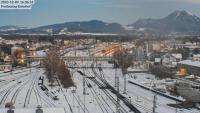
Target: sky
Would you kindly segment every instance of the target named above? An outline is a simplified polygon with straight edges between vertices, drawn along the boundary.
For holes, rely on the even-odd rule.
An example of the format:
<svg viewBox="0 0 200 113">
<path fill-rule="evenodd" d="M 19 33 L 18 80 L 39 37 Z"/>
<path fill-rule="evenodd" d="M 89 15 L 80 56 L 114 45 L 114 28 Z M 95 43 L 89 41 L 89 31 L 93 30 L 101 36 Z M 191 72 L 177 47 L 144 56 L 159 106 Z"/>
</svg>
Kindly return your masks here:
<svg viewBox="0 0 200 113">
<path fill-rule="evenodd" d="M 52 24 L 59 23 L 75 21 L 86 21 L 95 19 L 100 20 L 107 22 L 116 22 L 125 25 L 134 23 L 137 20 L 143 18 L 162 18 L 166 16 L 176 10 L 185 10 L 190 12 L 200 17 L 200 0 L 35 0 L 34 6 L 29 10 L 6 10 L 0 9 L 0 26 L 9 25 L 14 25 L 26 27 L 35 27 Z"/>
</svg>

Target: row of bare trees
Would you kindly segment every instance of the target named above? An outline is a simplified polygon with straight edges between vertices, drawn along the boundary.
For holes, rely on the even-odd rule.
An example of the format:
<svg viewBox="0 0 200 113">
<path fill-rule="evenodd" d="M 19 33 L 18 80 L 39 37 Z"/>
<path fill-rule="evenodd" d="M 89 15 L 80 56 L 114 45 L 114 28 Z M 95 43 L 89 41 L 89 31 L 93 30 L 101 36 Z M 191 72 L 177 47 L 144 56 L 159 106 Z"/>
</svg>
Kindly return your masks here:
<svg viewBox="0 0 200 113">
<path fill-rule="evenodd" d="M 67 66 L 63 60 L 59 58 L 58 54 L 57 54 L 56 50 L 51 50 L 47 55 L 44 61 L 44 66 L 46 70 L 46 74 L 48 79 L 52 86 L 53 86 L 54 82 L 55 84 L 56 79 L 59 79 L 64 88 L 68 88 L 69 87 L 74 86 L 74 82 L 73 81 L 69 70 Z"/>
<path fill-rule="evenodd" d="M 125 49 L 122 49 L 120 50 L 116 52 L 115 52 L 113 56 L 117 64 L 122 70 L 123 73 L 126 73 L 126 69 L 130 66 L 132 65 L 133 57 L 132 55 L 128 53 Z"/>
</svg>

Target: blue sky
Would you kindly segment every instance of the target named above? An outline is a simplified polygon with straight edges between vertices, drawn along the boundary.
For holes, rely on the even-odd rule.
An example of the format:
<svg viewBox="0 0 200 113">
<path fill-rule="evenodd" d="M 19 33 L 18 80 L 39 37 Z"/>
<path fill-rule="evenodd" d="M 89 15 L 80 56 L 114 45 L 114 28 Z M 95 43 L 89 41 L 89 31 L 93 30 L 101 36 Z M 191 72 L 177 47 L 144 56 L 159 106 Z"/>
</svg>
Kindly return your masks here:
<svg viewBox="0 0 200 113">
<path fill-rule="evenodd" d="M 20 26 L 33 27 L 51 24 L 58 23 L 73 21 L 82 21 L 95 19 L 102 20 L 108 22 L 117 22 L 124 25 L 129 24 L 134 22 L 140 18 L 159 18 L 163 17 L 176 10 L 185 10 L 190 12 L 200 17 L 200 0 L 35 0 L 35 4 L 31 10 L 0 10 L 0 26 L 7 25 L 16 25 Z"/>
</svg>

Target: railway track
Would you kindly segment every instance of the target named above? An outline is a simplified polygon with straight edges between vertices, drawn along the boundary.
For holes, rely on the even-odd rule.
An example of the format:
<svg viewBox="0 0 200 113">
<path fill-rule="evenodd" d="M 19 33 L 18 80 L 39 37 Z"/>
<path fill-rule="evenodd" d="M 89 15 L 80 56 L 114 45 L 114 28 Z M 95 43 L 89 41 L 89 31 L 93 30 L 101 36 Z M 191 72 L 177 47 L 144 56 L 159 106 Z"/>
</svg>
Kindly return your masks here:
<svg viewBox="0 0 200 113">
<path fill-rule="evenodd" d="M 27 70 L 25 70 L 19 73 L 23 73 L 23 74 L 16 73 L 19 75 L 12 75 L 12 80 L 11 78 L 8 82 L 8 80 L 6 81 L 0 82 L 0 88 L 2 88 L 7 85 L 11 83 L 19 80 L 25 77 L 28 77 L 30 73 L 25 73 L 23 72 L 27 72 Z M 34 68 L 33 70 L 35 70 Z"/>
<path fill-rule="evenodd" d="M 35 92 L 34 88 L 35 82 L 37 78 L 38 77 L 34 76 L 28 90 L 25 97 L 24 103 L 24 107 L 27 107 L 30 103 L 31 95 L 33 91 Z M 37 99 L 37 103 L 38 103 L 38 99 L 36 98 Z M 37 95 L 36 92 L 35 95 Z"/>
<path fill-rule="evenodd" d="M 102 81 L 102 84 L 103 82 L 106 86 L 108 90 L 109 89 L 113 94 L 117 95 L 118 94 L 119 96 L 120 100 L 122 100 L 127 107 L 132 111 L 136 113 L 141 113 L 135 106 L 130 103 L 129 99 L 128 99 L 121 94 L 119 94 L 118 93 L 115 89 L 115 88 L 110 85 L 105 79 L 103 76 L 104 75 L 99 75 L 94 69 L 93 67 L 92 70 L 94 74 L 98 79 Z M 100 67 L 99 70 L 102 70 Z"/>
<path fill-rule="evenodd" d="M 83 103 L 79 98 L 77 95 L 76 97 L 73 93 L 73 95 L 76 100 L 78 104 L 81 108 L 84 113 L 84 107 Z M 89 111 L 86 107 L 87 112 L 89 113 Z"/>
<path fill-rule="evenodd" d="M 94 83 L 98 83 L 99 85 L 99 87 L 105 87 L 105 89 L 104 88 L 102 89 L 104 93 L 105 93 L 108 98 L 109 96 L 109 98 L 112 102 L 113 103 L 116 105 L 117 104 L 117 100 L 107 91 L 109 90 L 105 90 L 107 89 L 107 85 L 105 83 L 105 86 L 103 86 L 104 82 L 101 83 L 97 81 L 97 78 L 94 82 L 94 78 L 93 81 Z M 121 107 L 120 112 L 124 113 L 123 112 L 127 113 L 128 111 L 121 105 L 119 105 L 120 109 Z M 93 68 L 92 71 L 95 76 L 94 77 L 98 76 L 97 73 L 94 73 L 94 69 L 96 68 Z M 102 77 L 104 81 L 105 80 L 105 76 L 104 75 L 100 75 L 101 77 L 101 79 Z M 90 65 L 93 67 L 94 67 L 94 62 Z M 105 100 L 105 103 L 109 106 L 107 102 Z M 92 75 L 91 72 L 90 75 Z"/>
<path fill-rule="evenodd" d="M 11 80 L 7 81 L 1 82 L 0 87 L 1 88 L 6 85 L 7 85 L 12 82 L 19 80 L 24 77 L 26 77 L 30 74 L 27 73 L 25 74 L 23 74 L 19 76 L 13 77 Z"/>
<path fill-rule="evenodd" d="M 113 96 L 108 92 L 107 87 L 104 83 L 102 83 L 95 79 L 93 76 L 89 75 L 90 76 L 87 75 L 88 78 L 89 76 L 89 79 L 99 87 L 104 93 L 105 95 L 106 93 L 106 96 L 110 99 L 112 103 L 114 103 L 115 106 L 117 102 Z M 127 113 L 128 111 L 124 108 L 122 108 L 124 107 L 120 105 L 121 111 L 123 113 Z M 86 76 L 85 74 L 86 73 L 80 73 L 81 75 Z M 90 83 L 87 79 L 85 80 L 89 83 Z M 112 111 L 114 111 L 113 109 Z"/>
<path fill-rule="evenodd" d="M 61 85 L 58 79 L 56 79 L 57 82 L 61 90 L 62 94 L 63 94 L 66 101 L 70 109 L 71 113 L 73 113 L 73 110 L 68 100 L 66 95 L 65 95 Z"/>
<path fill-rule="evenodd" d="M 40 87 L 39 87 L 37 83 L 38 83 L 38 79 L 37 78 L 35 85 L 34 83 L 34 87 L 36 94 L 37 94 L 40 101 L 41 106 L 43 104 L 45 104 L 49 107 L 56 107 L 56 106 L 53 100 L 47 96 L 44 92 L 45 91 L 42 91 Z"/>
<path fill-rule="evenodd" d="M 134 105 L 135 106 L 144 110 L 147 112 L 152 112 L 152 109 L 147 108 L 133 101 L 130 103 L 130 100 L 125 97 L 122 95 L 120 96 L 125 103 L 129 103 Z M 105 78 L 105 74 L 104 74 L 102 69 L 99 69 L 100 73 L 100 75 L 101 79 L 102 79 L 107 83 L 108 83 Z M 95 73 L 97 73 L 96 71 Z M 113 93 L 114 93 L 114 92 L 113 91 Z"/>
<path fill-rule="evenodd" d="M 3 89 L 1 92 L 0 91 L 1 98 L 2 96 L 0 103 L 0 104 L 2 107 L 5 103 L 10 94 L 12 93 L 15 88 L 17 88 L 14 93 L 12 97 L 10 102 L 15 103 L 17 97 L 22 88 L 27 84 L 29 80 L 27 80 L 29 76 L 29 73 L 24 73 L 26 74 L 19 75 L 19 74 L 14 77 L 9 81 L 5 81 L 5 82 L 1 84 L 0 88 Z M 27 70 L 23 70 L 25 71 L 19 72 L 22 73 L 27 72 Z M 10 86 L 6 88 L 5 87 L 3 86 L 9 85 L 10 83 Z M 12 82 L 12 86 L 11 84 Z M 4 89 L 2 88 L 4 88 L 6 89 Z"/>
<path fill-rule="evenodd" d="M 95 98 L 96 101 L 100 108 L 103 113 L 106 113 L 104 112 L 108 113 L 109 113 L 102 101 L 93 87 L 92 87 L 90 88 L 89 88 L 92 94 Z M 86 79 L 86 82 L 87 86 L 91 86 L 91 82 L 90 84 L 89 80 Z M 88 74 L 91 76 L 89 77 L 93 77 L 90 75 L 89 70 L 85 70 L 88 71 Z M 105 104 L 106 102 L 105 100 L 102 96 L 102 98 Z M 111 106 L 108 106 L 111 110 L 111 111 L 115 112 L 109 107 Z M 106 104 L 106 105 L 107 105 L 108 104 Z M 104 110 L 105 110 L 106 111 L 104 111 Z"/>
<path fill-rule="evenodd" d="M 2 97 L 1 101 L 0 101 L 0 105 L 4 105 L 9 95 L 10 95 L 10 93 L 17 87 L 20 85 L 19 83 L 15 83 L 15 84 L 13 84 L 12 86 L 9 87 L 10 87 L 4 90 L 3 90 L 4 95 Z M 26 81 L 27 83 L 28 81 Z M 14 95 L 16 95 L 15 93 Z M 21 86 L 20 87 L 21 87 Z M 15 92 L 16 93 L 16 92 Z"/>
<path fill-rule="evenodd" d="M 14 103 L 15 104 L 17 97 L 20 91 L 28 84 L 30 80 L 28 80 L 28 81 L 24 83 L 19 87 L 17 88 L 12 97 L 10 102 Z"/>
</svg>

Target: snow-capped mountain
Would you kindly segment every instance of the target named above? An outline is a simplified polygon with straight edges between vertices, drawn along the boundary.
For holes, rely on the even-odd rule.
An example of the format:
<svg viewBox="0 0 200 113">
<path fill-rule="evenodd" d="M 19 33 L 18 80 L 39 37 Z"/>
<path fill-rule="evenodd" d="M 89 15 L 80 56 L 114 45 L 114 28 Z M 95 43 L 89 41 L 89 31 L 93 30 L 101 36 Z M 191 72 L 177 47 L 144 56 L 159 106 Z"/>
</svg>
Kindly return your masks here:
<svg viewBox="0 0 200 113">
<path fill-rule="evenodd" d="M 90 20 L 92 21 L 87 21 L 73 22 L 69 22 L 57 24 L 48 25 L 46 26 L 42 26 L 34 28 L 28 29 L 30 28 L 25 28 L 14 26 L 4 26 L 0 27 L 0 33 L 13 34 L 52 34 L 50 33 L 57 34 L 75 33 L 100 33 L 117 34 L 122 34 L 126 33 L 126 29 L 121 25 L 117 23 L 109 23 L 98 20 Z"/>
<path fill-rule="evenodd" d="M 57 34 L 62 33 L 72 33 L 76 32 L 89 33 L 125 33 L 126 30 L 120 24 L 116 23 L 107 23 L 102 21 L 96 20 L 93 20 L 89 21 L 73 22 L 68 22 L 59 24 L 55 24 L 51 25 L 43 26 L 31 29 L 19 31 L 21 32 L 25 31 L 26 32 L 36 32 L 49 33 L 53 33 Z"/>
<path fill-rule="evenodd" d="M 1 26 L 0 28 L 0 31 L 13 31 L 17 30 L 26 29 L 25 27 L 21 27 L 9 25 L 5 26 Z"/>
<path fill-rule="evenodd" d="M 144 28 L 148 30 L 156 31 L 167 32 L 176 32 L 193 33 L 200 33 L 200 18 L 194 15 L 189 12 L 182 10 L 184 11 L 176 11 L 163 18 L 159 19 L 140 19 L 133 24 L 127 26 L 132 26 L 137 29 Z"/>
</svg>

